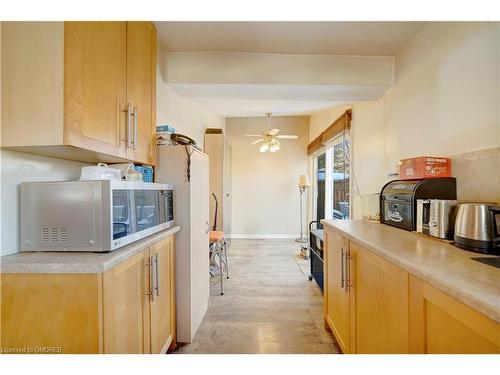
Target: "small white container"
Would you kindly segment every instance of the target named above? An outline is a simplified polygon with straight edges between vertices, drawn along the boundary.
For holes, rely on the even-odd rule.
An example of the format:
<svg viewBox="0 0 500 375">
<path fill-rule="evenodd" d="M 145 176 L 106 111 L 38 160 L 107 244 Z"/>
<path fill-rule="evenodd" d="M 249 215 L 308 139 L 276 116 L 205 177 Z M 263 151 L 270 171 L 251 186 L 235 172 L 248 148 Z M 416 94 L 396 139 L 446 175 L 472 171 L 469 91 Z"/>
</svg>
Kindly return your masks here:
<svg viewBox="0 0 500 375">
<path fill-rule="evenodd" d="M 121 171 L 118 169 L 108 167 L 107 164 L 102 163 L 98 163 L 97 166 L 90 166 L 82 167 L 80 180 L 116 180 L 121 181 Z"/>
<path fill-rule="evenodd" d="M 366 221 L 373 222 L 380 222 L 380 196 L 378 192 L 374 194 L 361 194 L 361 201 L 362 213 L 361 218 Z"/>
</svg>

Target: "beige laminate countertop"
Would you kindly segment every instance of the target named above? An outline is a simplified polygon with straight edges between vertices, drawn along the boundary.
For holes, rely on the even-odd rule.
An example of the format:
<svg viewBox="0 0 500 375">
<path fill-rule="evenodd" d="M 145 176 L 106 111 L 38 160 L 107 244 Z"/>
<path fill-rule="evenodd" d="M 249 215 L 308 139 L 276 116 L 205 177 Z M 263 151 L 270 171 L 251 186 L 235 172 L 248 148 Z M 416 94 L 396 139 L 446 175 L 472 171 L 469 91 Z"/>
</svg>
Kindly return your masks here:
<svg viewBox="0 0 500 375">
<path fill-rule="evenodd" d="M 105 253 L 83 252 L 22 252 L 11 255 L 0 257 L 1 273 L 101 273 L 115 266 L 155 243 L 181 230 L 181 226 L 175 226 L 155 234 L 111 252 Z"/>
<path fill-rule="evenodd" d="M 444 241 L 400 229 L 383 224 L 366 222 L 361 220 L 322 220 L 322 223 L 356 243 L 406 270 L 417 277 L 460 301 L 495 321 L 500 323 L 500 269 L 472 260 L 471 257 L 489 257 L 489 255 L 480 254 L 462 250 Z"/>
</svg>

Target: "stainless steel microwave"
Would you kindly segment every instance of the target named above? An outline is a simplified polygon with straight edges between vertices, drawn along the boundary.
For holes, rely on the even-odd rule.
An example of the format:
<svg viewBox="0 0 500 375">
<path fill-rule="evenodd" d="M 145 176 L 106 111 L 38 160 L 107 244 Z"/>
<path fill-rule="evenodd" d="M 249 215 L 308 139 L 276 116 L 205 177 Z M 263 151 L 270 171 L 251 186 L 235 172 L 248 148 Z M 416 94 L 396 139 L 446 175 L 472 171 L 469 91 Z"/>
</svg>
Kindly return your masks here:
<svg viewBox="0 0 500 375">
<path fill-rule="evenodd" d="M 21 251 L 79 251 L 102 252 L 111 251 L 172 226 L 174 222 L 173 212 L 173 187 L 167 184 L 123 181 L 98 180 L 100 181 L 51 182 L 29 182 L 21 184 Z"/>
</svg>

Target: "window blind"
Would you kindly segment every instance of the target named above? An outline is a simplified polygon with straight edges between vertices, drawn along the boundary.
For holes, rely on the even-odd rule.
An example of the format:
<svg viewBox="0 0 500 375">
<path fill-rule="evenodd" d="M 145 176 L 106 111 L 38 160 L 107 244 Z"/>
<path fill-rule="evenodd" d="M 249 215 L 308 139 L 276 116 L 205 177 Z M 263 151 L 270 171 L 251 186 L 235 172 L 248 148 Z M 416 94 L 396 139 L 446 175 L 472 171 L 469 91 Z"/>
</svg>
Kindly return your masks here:
<svg viewBox="0 0 500 375">
<path fill-rule="evenodd" d="M 308 155 L 312 154 L 338 135 L 345 131 L 350 129 L 351 126 L 352 110 L 348 109 L 340 116 L 325 130 L 321 134 L 308 144 L 307 149 Z"/>
</svg>

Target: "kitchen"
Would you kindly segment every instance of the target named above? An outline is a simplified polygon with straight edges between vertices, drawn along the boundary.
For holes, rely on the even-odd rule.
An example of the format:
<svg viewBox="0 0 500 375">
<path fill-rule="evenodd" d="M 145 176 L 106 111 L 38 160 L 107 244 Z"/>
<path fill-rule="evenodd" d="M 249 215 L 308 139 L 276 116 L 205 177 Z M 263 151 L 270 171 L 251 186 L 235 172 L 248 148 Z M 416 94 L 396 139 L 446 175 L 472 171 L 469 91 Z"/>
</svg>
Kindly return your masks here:
<svg viewBox="0 0 500 375">
<path fill-rule="evenodd" d="M 324 56 L 304 49 L 302 55 L 284 50 L 241 52 L 239 46 L 215 53 L 208 29 L 203 40 L 196 23 L 156 22 L 2 22 L 2 348 L 49 347 L 66 353 L 145 353 L 188 352 L 195 345 L 214 318 L 213 310 L 228 308 L 237 282 L 253 269 L 244 252 L 267 243 L 289 252 L 305 245 L 294 241 L 300 230 L 309 235 L 308 222 L 323 224 L 323 298 L 315 282 L 298 273 L 300 284 L 316 290 L 313 301 L 324 298 L 321 316 L 329 346 L 342 353 L 500 353 L 500 270 L 486 261 L 498 258 L 498 207 L 500 200 L 500 27 L 498 22 L 403 22 L 386 27 L 398 27 L 399 38 L 385 56 L 363 43 Z M 281 129 L 280 134 L 298 138 L 279 138 L 281 149 L 265 153 L 247 137 L 267 129 Z M 212 195 L 215 169 L 219 174 L 218 213 Z M 215 156 L 206 146 L 213 135 L 223 141 Z M 266 107 L 275 105 L 272 116 L 256 104 L 258 97 L 267 98 Z M 209 232 L 226 232 L 227 238 L 210 241 Z M 436 165 L 445 171 L 437 179 L 427 173 Z M 204 50 L 186 36 L 191 34 L 210 47 Z M 266 264 L 258 264 L 264 284 L 268 279 Z M 212 26 L 232 28 L 236 36 L 239 24 Z M 280 38 L 279 25 L 265 26 L 276 28 L 274 43 Z M 262 133 L 272 147 L 274 134 Z M 452 222 L 433 220 L 452 214 Z M 325 161 L 320 174 L 318 161 L 324 153 Z M 317 92 L 311 100 L 310 87 L 315 83 Z M 153 166 L 155 183 L 147 182 Z M 281 114 L 277 102 L 289 105 Z M 280 296 L 266 301 L 283 304 Z M 241 69 L 243 78 L 230 73 Z M 296 187 L 300 176 L 303 191 Z M 338 74 L 329 72 L 334 64 Z"/>
</svg>

